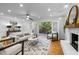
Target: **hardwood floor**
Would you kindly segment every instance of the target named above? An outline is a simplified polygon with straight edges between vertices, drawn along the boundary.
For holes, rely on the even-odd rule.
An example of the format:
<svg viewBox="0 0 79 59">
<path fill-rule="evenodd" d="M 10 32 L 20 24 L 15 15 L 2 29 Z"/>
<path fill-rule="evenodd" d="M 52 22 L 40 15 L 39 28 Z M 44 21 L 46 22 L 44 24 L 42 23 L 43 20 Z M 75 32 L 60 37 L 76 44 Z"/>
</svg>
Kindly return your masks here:
<svg viewBox="0 0 79 59">
<path fill-rule="evenodd" d="M 60 44 L 60 41 L 53 41 L 55 42 L 51 42 L 51 45 L 48 52 L 48 55 L 64 55 L 63 51 Z"/>
</svg>

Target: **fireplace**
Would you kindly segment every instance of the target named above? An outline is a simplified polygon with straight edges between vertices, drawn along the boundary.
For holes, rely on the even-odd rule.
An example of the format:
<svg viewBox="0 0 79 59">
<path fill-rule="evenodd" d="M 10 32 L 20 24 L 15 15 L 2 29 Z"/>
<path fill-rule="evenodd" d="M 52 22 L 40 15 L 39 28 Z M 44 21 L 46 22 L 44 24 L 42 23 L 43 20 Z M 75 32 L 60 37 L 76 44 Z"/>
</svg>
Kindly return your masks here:
<svg viewBox="0 0 79 59">
<path fill-rule="evenodd" d="M 78 51 L 78 35 L 73 33 L 71 33 L 72 36 L 71 40 L 71 44 L 73 48 L 77 51 Z"/>
</svg>

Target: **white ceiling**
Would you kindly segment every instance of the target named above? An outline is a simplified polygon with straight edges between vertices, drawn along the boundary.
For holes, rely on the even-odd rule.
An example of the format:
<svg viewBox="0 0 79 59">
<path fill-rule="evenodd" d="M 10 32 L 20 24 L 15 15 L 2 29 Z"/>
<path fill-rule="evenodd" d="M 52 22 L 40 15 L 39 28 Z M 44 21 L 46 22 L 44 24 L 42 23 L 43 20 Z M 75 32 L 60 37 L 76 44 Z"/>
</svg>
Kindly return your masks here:
<svg viewBox="0 0 79 59">
<path fill-rule="evenodd" d="M 25 14 L 28 13 L 32 15 L 33 17 L 42 18 L 40 19 L 44 19 L 57 18 L 55 17 L 59 18 L 57 17 L 62 17 L 66 16 L 67 13 L 73 4 L 59 3 L 22 3 L 23 5 L 23 7 L 18 6 L 21 4 L 19 3 L 0 3 L 0 13 L 4 13 L 4 15 L 10 15 L 8 16 L 18 17 L 25 18 Z M 66 6 L 64 5 L 69 5 L 68 8 L 68 9 L 64 7 Z M 49 8 L 52 10 L 48 11 L 48 9 Z M 11 12 L 8 12 L 8 10 L 11 10 Z M 51 13 L 52 17 L 50 15 Z"/>
</svg>

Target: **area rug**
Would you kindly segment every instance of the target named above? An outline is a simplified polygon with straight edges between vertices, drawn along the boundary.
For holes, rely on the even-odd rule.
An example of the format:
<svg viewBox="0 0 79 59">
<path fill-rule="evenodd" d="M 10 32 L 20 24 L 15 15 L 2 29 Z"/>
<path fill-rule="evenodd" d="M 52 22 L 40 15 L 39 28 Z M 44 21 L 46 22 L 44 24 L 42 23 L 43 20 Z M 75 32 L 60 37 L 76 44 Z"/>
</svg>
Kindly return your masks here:
<svg viewBox="0 0 79 59">
<path fill-rule="evenodd" d="M 50 46 L 51 42 L 51 40 L 47 39 L 48 38 L 41 36 L 43 37 L 39 37 L 38 39 L 38 43 L 34 45 L 30 44 L 32 42 L 28 41 L 26 42 L 24 51 L 24 55 L 47 55 L 48 54 L 48 50 Z"/>
</svg>

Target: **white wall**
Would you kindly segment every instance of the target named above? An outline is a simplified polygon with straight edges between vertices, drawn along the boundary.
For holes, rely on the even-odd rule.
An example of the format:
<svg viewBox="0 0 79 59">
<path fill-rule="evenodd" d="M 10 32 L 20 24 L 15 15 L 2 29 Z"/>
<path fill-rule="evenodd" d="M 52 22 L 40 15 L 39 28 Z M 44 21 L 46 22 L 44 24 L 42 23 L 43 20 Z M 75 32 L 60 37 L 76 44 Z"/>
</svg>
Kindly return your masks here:
<svg viewBox="0 0 79 59">
<path fill-rule="evenodd" d="M 18 25 L 21 25 L 21 31 L 24 32 L 30 32 L 31 30 L 29 24 L 30 24 L 29 21 L 25 20 L 26 19 L 15 18 L 7 16 L 0 16 L 0 38 L 3 36 L 7 35 L 6 34 L 7 28 L 5 27 L 9 24 L 10 20 L 13 20 L 18 22 Z"/>
<path fill-rule="evenodd" d="M 66 20 L 65 18 L 61 18 L 63 19 L 59 20 L 59 38 L 61 39 L 65 39 L 65 36 L 64 27 Z"/>
</svg>

